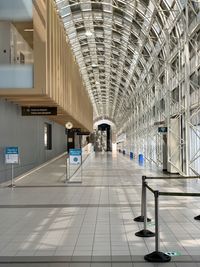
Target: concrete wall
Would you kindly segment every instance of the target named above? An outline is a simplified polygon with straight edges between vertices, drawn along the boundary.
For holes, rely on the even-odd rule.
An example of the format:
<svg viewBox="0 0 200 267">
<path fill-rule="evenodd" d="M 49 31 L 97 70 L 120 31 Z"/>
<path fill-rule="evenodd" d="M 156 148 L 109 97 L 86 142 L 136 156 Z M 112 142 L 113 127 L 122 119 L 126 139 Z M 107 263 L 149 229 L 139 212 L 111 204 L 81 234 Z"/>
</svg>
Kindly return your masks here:
<svg viewBox="0 0 200 267">
<path fill-rule="evenodd" d="M 21 163 L 15 167 L 15 176 L 23 173 L 29 170 L 62 153 L 66 150 L 66 138 L 64 128 L 56 123 L 51 121 L 44 117 L 29 117 L 21 116 L 21 108 L 15 105 L 4 100 L 0 100 L 0 183 L 10 179 L 11 175 L 11 165 L 5 165 L 4 149 L 8 146 L 18 146 L 20 151 L 20 159 Z M 45 150 L 44 145 L 44 123 L 46 122 L 52 124 L 52 150 Z"/>
</svg>

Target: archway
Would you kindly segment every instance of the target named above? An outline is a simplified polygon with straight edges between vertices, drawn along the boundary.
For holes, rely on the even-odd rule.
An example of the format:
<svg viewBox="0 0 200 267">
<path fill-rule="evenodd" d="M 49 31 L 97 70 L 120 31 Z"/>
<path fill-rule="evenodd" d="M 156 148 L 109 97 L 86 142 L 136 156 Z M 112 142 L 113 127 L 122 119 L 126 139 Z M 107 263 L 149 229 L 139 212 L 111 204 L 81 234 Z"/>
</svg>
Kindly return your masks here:
<svg viewBox="0 0 200 267">
<path fill-rule="evenodd" d="M 101 120 L 97 120 L 94 124 L 95 134 L 95 151 L 112 151 L 114 146 L 114 150 L 115 149 L 116 143 L 116 127 L 114 122 L 107 119 L 99 119 Z"/>
</svg>

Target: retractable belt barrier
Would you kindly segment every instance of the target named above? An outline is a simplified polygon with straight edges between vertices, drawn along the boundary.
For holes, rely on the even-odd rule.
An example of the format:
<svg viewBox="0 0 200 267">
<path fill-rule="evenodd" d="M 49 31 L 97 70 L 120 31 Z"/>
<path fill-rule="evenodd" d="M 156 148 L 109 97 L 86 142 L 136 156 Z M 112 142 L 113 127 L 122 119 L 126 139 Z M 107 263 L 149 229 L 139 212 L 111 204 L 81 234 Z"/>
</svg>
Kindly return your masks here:
<svg viewBox="0 0 200 267">
<path fill-rule="evenodd" d="M 160 192 L 159 190 L 155 190 L 151 188 L 148 184 L 146 180 L 149 179 L 193 179 L 200 178 L 200 176 L 180 177 L 181 176 L 175 177 L 150 177 L 142 176 L 142 188 L 141 209 L 141 216 L 135 218 L 134 220 L 138 222 L 144 222 L 144 229 L 140 231 L 135 233 L 136 236 L 143 237 L 151 237 L 155 236 L 155 251 L 151 253 L 144 256 L 144 260 L 151 262 L 168 262 L 172 259 L 171 258 L 170 256 L 160 251 L 159 226 L 159 196 L 179 196 L 196 197 L 200 197 L 200 193 L 191 193 L 169 192 Z M 147 229 L 147 222 L 151 220 L 147 217 L 147 189 L 151 191 L 154 195 L 155 209 L 155 233 L 152 232 Z M 200 215 L 193 218 L 195 219 L 199 219 Z"/>
</svg>

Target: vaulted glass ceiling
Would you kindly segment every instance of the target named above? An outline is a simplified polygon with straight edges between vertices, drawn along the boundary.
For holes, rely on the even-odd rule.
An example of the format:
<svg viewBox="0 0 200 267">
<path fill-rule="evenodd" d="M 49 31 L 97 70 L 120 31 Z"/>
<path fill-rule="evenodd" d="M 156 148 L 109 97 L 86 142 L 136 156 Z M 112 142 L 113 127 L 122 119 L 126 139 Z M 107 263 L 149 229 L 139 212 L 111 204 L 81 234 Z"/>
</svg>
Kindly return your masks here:
<svg viewBox="0 0 200 267">
<path fill-rule="evenodd" d="M 133 104 L 133 99 L 138 95 L 138 85 L 145 71 L 150 71 L 154 57 L 163 63 L 165 56 L 165 50 L 164 45 L 166 38 L 166 33 L 170 26 L 168 21 L 173 21 L 180 15 L 181 11 L 184 7 L 186 1 L 170 0 L 98 0 L 94 1 L 82 0 L 55 0 L 59 14 L 65 26 L 67 37 L 70 43 L 78 64 L 85 84 L 94 107 L 95 118 L 102 117 L 110 119 L 117 123 L 129 111 Z"/>
</svg>

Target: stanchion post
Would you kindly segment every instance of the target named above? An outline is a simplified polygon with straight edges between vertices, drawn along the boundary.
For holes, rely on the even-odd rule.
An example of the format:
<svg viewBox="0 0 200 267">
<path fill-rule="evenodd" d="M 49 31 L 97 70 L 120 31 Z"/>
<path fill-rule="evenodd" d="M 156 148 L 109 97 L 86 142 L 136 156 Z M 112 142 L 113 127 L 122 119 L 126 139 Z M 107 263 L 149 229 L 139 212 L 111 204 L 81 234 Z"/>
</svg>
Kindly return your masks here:
<svg viewBox="0 0 200 267">
<path fill-rule="evenodd" d="M 160 250 L 160 246 L 159 229 L 159 191 L 157 190 L 158 191 L 154 191 L 155 209 L 155 251 L 151 253 L 144 256 L 144 259 L 149 262 L 169 262 L 171 259 L 172 258 L 168 255 L 164 253 L 159 251 Z"/>
<path fill-rule="evenodd" d="M 155 191 L 154 195 L 155 201 L 155 251 L 158 252 L 159 252 L 160 247 L 159 230 L 159 216 L 158 212 L 159 206 L 159 191 Z"/>
<path fill-rule="evenodd" d="M 14 180 L 14 164 L 11 164 L 11 187 L 14 188 L 15 187 Z"/>
<path fill-rule="evenodd" d="M 144 221 L 144 229 L 140 231 L 135 233 L 136 236 L 143 237 L 151 237 L 155 236 L 155 233 L 151 232 L 152 231 L 147 230 L 147 189 L 146 187 L 147 183 L 148 182 L 144 181 L 144 190 L 143 201 L 144 205 L 143 203 Z"/>
<path fill-rule="evenodd" d="M 145 188 L 144 190 L 145 185 L 144 184 L 146 180 L 146 176 L 142 176 L 142 185 L 141 200 L 141 215 L 135 218 L 134 217 L 134 221 L 139 222 L 144 222 L 144 192 Z M 149 222 L 152 220 L 149 218 L 147 218 L 147 221 Z"/>
<path fill-rule="evenodd" d="M 200 215 L 197 216 L 193 218 L 196 220 L 200 220 Z"/>
<path fill-rule="evenodd" d="M 68 151 L 67 153 L 66 158 L 66 178 L 65 182 L 69 181 L 68 180 L 68 169 L 67 162 L 68 158 L 67 160 L 68 155 Z"/>
</svg>

